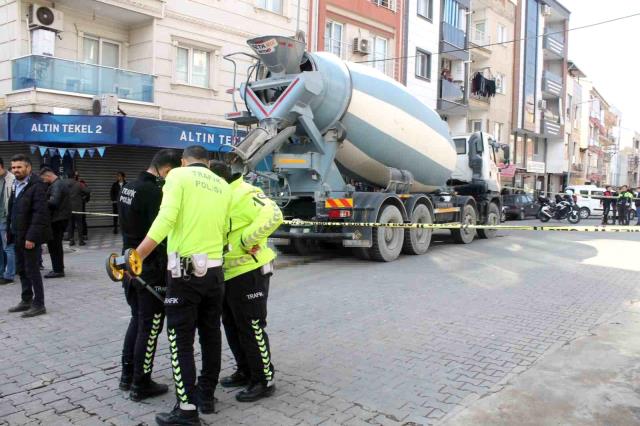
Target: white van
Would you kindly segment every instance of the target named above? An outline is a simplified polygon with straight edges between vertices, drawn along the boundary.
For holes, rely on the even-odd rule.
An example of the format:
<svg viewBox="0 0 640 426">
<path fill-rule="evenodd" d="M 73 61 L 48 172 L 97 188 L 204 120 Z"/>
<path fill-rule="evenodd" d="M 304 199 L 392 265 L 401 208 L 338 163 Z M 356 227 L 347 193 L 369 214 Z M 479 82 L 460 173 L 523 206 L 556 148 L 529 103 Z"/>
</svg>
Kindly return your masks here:
<svg viewBox="0 0 640 426">
<path fill-rule="evenodd" d="M 598 187 L 594 185 L 574 185 L 566 188 L 566 190 L 571 190 L 577 196 L 577 205 L 580 210 L 580 215 L 581 219 L 586 219 L 593 215 L 602 215 L 603 209 L 600 198 L 592 198 L 595 197 L 602 197 L 606 189 Z"/>
</svg>

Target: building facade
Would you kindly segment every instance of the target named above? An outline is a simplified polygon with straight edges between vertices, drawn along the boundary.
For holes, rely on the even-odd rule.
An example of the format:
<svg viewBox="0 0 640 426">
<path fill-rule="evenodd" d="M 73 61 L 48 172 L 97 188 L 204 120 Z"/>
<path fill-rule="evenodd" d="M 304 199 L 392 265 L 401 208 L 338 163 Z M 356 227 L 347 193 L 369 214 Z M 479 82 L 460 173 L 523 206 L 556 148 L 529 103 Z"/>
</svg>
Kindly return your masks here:
<svg viewBox="0 0 640 426">
<path fill-rule="evenodd" d="M 308 46 L 311 51 L 330 51 L 345 60 L 367 64 L 401 82 L 403 73 L 403 61 L 400 57 L 403 50 L 403 14 L 404 0 L 311 0 L 309 12 L 309 28 Z"/>
<path fill-rule="evenodd" d="M 437 109 L 438 85 L 438 58 L 440 27 L 440 10 L 441 2 L 434 0 L 407 0 L 405 4 L 404 17 L 405 35 L 403 55 L 404 59 L 404 71 L 402 81 L 410 90 L 416 96 L 427 105 L 434 109 Z"/>
<path fill-rule="evenodd" d="M 469 30 L 470 0 L 440 0 L 441 7 L 440 20 L 439 73 L 437 110 L 441 117 L 448 123 L 451 133 L 455 135 L 467 133 L 467 118 L 469 107 L 469 88 L 470 66 L 469 41 L 468 34 Z"/>
<path fill-rule="evenodd" d="M 556 0 L 521 0 L 517 6 L 515 32 L 515 53 L 513 107 L 513 132 L 511 136 L 514 149 L 514 160 L 517 170 L 514 180 L 514 185 L 532 190 L 560 191 L 563 187 L 565 174 L 568 170 L 568 165 L 566 133 L 564 129 L 566 114 L 566 84 L 568 41 L 567 32 L 569 25 L 570 12 Z"/>
<path fill-rule="evenodd" d="M 117 170 L 123 170 L 131 177 L 144 167 L 158 147 L 183 147 L 198 142 L 215 152 L 233 141 L 232 123 L 224 119 L 225 113 L 232 111 L 232 98 L 228 90 L 234 87 L 234 66 L 222 56 L 235 51 L 250 52 L 246 40 L 260 35 L 273 34 L 295 35 L 297 29 L 307 29 L 309 0 L 251 0 L 247 1 L 131 0 L 9 0 L 0 4 L 0 27 L 6 36 L 2 39 L 0 52 L 0 108 L 6 112 L 0 120 L 8 129 L 4 135 L 0 132 L 0 156 L 6 157 L 18 152 L 30 154 L 34 160 L 50 164 L 64 173 L 77 169 L 93 190 L 89 209 L 96 211 L 111 211 L 107 192 Z M 238 59 L 236 87 L 246 77 L 247 59 Z M 104 95 L 98 104 L 95 97 Z"/>
<path fill-rule="evenodd" d="M 473 0 L 472 5 L 472 20 L 470 28 L 470 44 L 471 68 L 469 88 L 470 92 L 469 101 L 468 132 L 483 131 L 490 133 L 501 143 L 507 143 L 512 129 L 512 114 L 514 47 L 512 42 L 514 33 L 514 22 L 517 1 L 487 0 Z"/>
</svg>

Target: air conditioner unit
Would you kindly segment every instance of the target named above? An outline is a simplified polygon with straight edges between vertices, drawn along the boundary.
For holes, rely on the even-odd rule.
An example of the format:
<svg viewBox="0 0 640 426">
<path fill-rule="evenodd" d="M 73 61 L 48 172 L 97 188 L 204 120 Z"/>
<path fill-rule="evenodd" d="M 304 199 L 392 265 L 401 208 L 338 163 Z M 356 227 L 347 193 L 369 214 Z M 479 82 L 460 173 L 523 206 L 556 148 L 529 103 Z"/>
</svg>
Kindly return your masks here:
<svg viewBox="0 0 640 426">
<path fill-rule="evenodd" d="M 547 104 L 546 100 L 539 100 L 538 103 L 538 108 L 542 110 L 546 110 L 547 106 Z"/>
<path fill-rule="evenodd" d="M 369 40 L 365 38 L 355 38 L 353 42 L 353 53 L 366 54 L 370 52 L 369 44 Z"/>
<path fill-rule="evenodd" d="M 542 15 L 545 16 L 550 16 L 551 14 L 551 7 L 548 5 L 542 5 Z"/>
<path fill-rule="evenodd" d="M 92 104 L 92 111 L 93 115 L 117 115 L 118 111 L 118 96 L 114 94 L 101 94 L 103 95 L 94 96 Z"/>
<path fill-rule="evenodd" d="M 62 32 L 64 23 L 63 19 L 64 15 L 62 12 L 52 8 L 34 3 L 29 5 L 28 18 L 29 29 L 40 28 L 49 29 L 56 32 Z"/>
</svg>

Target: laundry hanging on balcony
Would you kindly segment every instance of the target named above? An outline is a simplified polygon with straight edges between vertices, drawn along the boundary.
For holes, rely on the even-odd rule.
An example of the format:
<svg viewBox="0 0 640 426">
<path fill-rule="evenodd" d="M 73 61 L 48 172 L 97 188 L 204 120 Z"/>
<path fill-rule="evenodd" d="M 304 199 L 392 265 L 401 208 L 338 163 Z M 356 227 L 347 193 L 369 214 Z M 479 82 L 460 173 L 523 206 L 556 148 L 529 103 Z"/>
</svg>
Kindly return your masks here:
<svg viewBox="0 0 640 426">
<path fill-rule="evenodd" d="M 472 80 L 471 85 L 471 93 L 474 95 L 484 97 L 494 97 L 496 93 L 496 80 L 487 78 L 480 72 L 476 72 Z"/>
</svg>

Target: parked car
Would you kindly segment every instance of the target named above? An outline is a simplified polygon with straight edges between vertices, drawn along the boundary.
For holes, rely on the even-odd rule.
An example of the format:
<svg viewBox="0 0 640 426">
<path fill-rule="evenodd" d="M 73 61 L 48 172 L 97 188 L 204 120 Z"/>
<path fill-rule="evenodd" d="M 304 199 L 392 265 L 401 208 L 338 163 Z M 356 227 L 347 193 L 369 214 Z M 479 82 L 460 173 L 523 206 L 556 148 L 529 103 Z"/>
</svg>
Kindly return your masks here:
<svg viewBox="0 0 640 426">
<path fill-rule="evenodd" d="M 586 219 L 593 215 L 602 215 L 603 211 L 600 198 L 592 198 L 595 197 L 602 197 L 606 189 L 598 187 L 594 185 L 576 185 L 567 187 L 566 190 L 572 190 L 576 197 L 576 203 L 579 209 L 581 219 Z"/>
<path fill-rule="evenodd" d="M 537 216 L 540 206 L 537 200 L 535 200 L 531 194 L 515 194 L 511 195 L 503 195 L 504 212 L 507 219 L 511 218 L 515 218 L 519 220 L 524 220 L 526 217 Z"/>
</svg>

